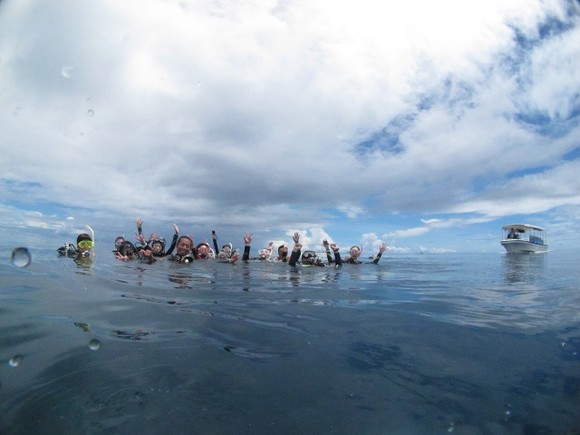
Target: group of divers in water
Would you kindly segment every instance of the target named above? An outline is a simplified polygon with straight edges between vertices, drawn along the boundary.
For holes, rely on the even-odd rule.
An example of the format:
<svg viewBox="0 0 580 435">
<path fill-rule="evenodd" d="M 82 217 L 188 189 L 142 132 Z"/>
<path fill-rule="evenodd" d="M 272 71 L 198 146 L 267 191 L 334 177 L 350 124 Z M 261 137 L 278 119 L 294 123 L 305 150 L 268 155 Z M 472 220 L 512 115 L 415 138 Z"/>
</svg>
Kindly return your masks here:
<svg viewBox="0 0 580 435">
<path fill-rule="evenodd" d="M 174 234 L 170 246 L 166 249 L 165 239 L 154 232 L 146 241 L 143 231 L 143 220 L 139 217 L 136 221 L 137 228 L 136 237 L 138 244 L 132 243 L 123 236 L 119 236 L 115 239 L 113 252 L 118 260 L 123 261 L 137 260 L 151 264 L 161 260 L 166 260 L 182 263 L 189 263 L 202 260 L 213 260 L 226 263 L 234 263 L 240 259 L 239 249 L 233 249 L 232 243 L 223 244 L 220 249 L 216 232 L 212 231 L 213 248 L 206 240 L 195 245 L 193 236 L 187 235 L 179 235 L 179 227 L 174 223 Z M 258 250 L 258 257 L 250 257 L 252 238 L 252 233 L 245 233 L 244 238 L 244 249 L 241 261 L 269 261 L 286 263 L 293 267 L 298 265 L 323 267 L 327 266 L 341 267 L 343 263 L 361 264 L 362 246 L 352 246 L 344 260 L 341 256 L 337 244 L 323 240 L 322 244 L 326 254 L 326 263 L 317 254 L 314 250 L 302 250 L 303 246 L 300 242 L 300 235 L 297 231 L 292 238 L 294 245 L 290 252 L 287 244 L 280 245 L 277 249 L 277 255 L 273 257 L 274 243 L 270 241 L 267 246 Z M 89 227 L 90 233 L 78 234 L 76 246 L 68 243 L 57 249 L 58 255 L 72 257 L 81 262 L 86 261 L 91 261 L 94 255 L 94 231 Z M 378 264 L 382 255 L 389 246 L 383 242 L 379 247 L 378 253 L 369 259 L 371 264 Z"/>
</svg>

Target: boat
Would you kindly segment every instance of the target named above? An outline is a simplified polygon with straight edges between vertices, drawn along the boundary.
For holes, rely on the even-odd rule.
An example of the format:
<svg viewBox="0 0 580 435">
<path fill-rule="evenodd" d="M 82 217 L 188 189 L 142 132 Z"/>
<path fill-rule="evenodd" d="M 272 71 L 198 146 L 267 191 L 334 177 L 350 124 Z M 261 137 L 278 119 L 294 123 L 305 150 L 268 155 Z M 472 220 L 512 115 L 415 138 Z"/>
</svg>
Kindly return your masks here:
<svg viewBox="0 0 580 435">
<path fill-rule="evenodd" d="M 503 233 L 503 238 L 500 244 L 506 249 L 507 253 L 531 253 L 544 252 L 548 251 L 547 237 L 545 229 L 537 226 L 525 224 L 510 224 L 502 227 Z"/>
</svg>

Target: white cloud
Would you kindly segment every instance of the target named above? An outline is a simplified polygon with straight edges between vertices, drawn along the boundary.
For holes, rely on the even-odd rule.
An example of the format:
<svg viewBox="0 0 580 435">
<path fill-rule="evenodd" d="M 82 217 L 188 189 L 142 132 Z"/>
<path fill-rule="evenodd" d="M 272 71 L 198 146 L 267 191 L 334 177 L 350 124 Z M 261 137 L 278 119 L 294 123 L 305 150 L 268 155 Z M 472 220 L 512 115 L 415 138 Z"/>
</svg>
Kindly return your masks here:
<svg viewBox="0 0 580 435">
<path fill-rule="evenodd" d="M 293 228 L 305 228 L 308 243 L 319 244 L 333 209 L 357 226 L 359 220 L 387 213 L 416 213 L 421 216 L 475 212 L 487 219 L 519 211 L 538 212 L 577 204 L 572 163 L 562 164 L 562 156 L 577 147 L 580 40 L 578 15 L 566 15 L 566 1 L 494 1 L 478 4 L 449 0 L 441 2 L 412 1 L 395 5 L 364 0 L 358 2 L 260 1 L 188 3 L 149 0 L 87 4 L 64 0 L 47 3 L 31 1 L 3 3 L 0 9 L 0 79 L 5 85 L 0 123 L 3 134 L 0 191 L 3 200 L 34 203 L 47 201 L 65 208 L 84 207 L 119 216 L 150 215 L 157 221 L 258 228 L 283 235 Z M 424 226 L 387 232 L 392 237 L 412 237 L 455 226 L 452 215 L 446 225 L 424 222 Z M 559 19 L 570 29 L 550 38 L 538 32 L 549 17 Z M 529 168 L 540 173 L 526 178 Z M 475 222 L 460 215 L 462 224 Z"/>
<path fill-rule="evenodd" d="M 430 228 L 424 227 L 416 227 L 414 228 L 404 229 L 391 232 L 391 233 L 387 234 L 387 237 L 402 238 L 409 237 L 413 237 L 420 236 L 428 232 Z"/>
</svg>

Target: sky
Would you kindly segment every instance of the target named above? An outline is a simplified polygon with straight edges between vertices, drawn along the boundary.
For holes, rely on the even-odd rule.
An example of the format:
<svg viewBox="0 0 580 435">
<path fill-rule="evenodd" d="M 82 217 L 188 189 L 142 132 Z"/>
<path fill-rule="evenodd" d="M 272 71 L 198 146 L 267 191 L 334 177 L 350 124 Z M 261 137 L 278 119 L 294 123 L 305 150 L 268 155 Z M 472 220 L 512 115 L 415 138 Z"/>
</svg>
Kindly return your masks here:
<svg viewBox="0 0 580 435">
<path fill-rule="evenodd" d="M 133 236 L 137 216 L 144 220 L 144 233 L 156 232 L 170 239 L 174 223 L 198 242 L 208 239 L 214 228 L 221 242 L 241 247 L 244 233 L 253 233 L 256 250 L 269 242 L 290 242 L 292 233 L 299 232 L 306 247 L 318 249 L 324 237 L 346 248 L 361 242 L 369 253 L 386 241 L 390 253 L 500 252 L 501 226 L 512 223 L 529 223 L 547 228 L 550 249 L 574 249 L 580 241 L 580 2 L 552 0 L 408 0 L 404 2 L 378 2 L 374 0 L 207 0 L 203 1 L 141 0 L 79 2 L 75 0 L 0 0 L 0 235 L 3 244 L 43 244 L 50 250 L 75 239 L 88 223 L 95 229 L 97 242 L 113 246 L 115 235 Z"/>
</svg>

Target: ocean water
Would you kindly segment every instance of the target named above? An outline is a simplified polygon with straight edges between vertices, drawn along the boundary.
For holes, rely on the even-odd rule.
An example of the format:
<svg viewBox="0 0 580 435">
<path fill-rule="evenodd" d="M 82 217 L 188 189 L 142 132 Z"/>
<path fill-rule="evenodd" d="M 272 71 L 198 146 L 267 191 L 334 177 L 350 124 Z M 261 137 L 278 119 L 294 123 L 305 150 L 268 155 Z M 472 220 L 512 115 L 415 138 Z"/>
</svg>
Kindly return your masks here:
<svg viewBox="0 0 580 435">
<path fill-rule="evenodd" d="M 29 267 L 16 267 L 10 260 L 11 247 L 4 249 L 0 268 L 0 434 L 410 434 L 580 434 L 580 253 L 558 251 L 535 255 L 479 254 L 402 255 L 386 253 L 380 264 L 346 265 L 342 268 L 291 268 L 285 264 L 252 262 L 233 265 L 205 262 L 184 265 L 161 262 L 152 265 L 117 262 L 111 253 L 99 252 L 93 265 L 84 267 L 51 251 L 35 250 Z"/>
</svg>

